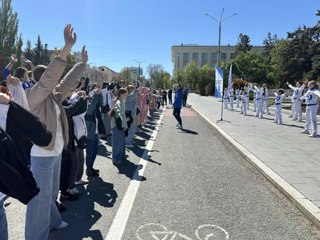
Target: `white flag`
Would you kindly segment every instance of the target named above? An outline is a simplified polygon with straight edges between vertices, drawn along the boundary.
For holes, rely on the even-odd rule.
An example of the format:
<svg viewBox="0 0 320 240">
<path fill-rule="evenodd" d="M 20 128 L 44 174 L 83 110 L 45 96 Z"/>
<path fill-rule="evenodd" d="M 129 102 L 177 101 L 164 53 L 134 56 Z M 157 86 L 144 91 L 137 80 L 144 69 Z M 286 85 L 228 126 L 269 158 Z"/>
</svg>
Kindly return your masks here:
<svg viewBox="0 0 320 240">
<path fill-rule="evenodd" d="M 228 84 L 228 88 L 230 88 L 232 83 L 232 65 L 231 63 L 229 73 Z"/>
</svg>

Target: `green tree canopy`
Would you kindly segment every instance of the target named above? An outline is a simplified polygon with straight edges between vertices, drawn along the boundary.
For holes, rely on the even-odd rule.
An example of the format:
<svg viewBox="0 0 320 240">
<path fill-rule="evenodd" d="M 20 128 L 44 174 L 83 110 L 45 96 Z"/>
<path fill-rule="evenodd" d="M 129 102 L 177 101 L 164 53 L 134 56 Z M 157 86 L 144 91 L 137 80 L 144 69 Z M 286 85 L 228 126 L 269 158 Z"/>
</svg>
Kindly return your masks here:
<svg viewBox="0 0 320 240">
<path fill-rule="evenodd" d="M 250 40 L 249 36 L 244 34 L 240 33 L 238 40 L 238 43 L 236 45 L 236 54 L 242 53 L 243 52 L 247 52 L 251 50 L 252 46 L 251 44 L 250 46 Z"/>
</svg>

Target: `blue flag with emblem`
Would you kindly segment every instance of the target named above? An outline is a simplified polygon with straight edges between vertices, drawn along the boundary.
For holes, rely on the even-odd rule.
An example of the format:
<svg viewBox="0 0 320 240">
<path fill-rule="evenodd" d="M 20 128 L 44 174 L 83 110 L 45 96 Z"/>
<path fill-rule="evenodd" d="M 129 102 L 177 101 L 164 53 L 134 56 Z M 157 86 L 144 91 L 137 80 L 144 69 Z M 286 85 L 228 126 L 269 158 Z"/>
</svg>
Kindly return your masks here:
<svg viewBox="0 0 320 240">
<path fill-rule="evenodd" d="M 223 72 L 221 68 L 220 67 L 216 67 L 215 70 L 215 97 L 220 98 L 222 97 L 223 89 Z"/>
</svg>

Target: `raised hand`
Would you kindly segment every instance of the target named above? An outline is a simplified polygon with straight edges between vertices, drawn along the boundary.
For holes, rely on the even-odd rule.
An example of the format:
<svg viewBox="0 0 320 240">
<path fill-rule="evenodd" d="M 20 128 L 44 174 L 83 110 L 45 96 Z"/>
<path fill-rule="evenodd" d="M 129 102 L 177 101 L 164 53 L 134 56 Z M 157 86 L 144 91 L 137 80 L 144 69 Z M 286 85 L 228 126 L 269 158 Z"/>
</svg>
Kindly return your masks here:
<svg viewBox="0 0 320 240">
<path fill-rule="evenodd" d="M 85 64 L 87 64 L 88 60 L 88 56 L 87 52 L 85 48 L 85 46 L 83 46 L 81 56 L 82 54 L 82 62 Z"/>
<path fill-rule="evenodd" d="M 5 105 L 9 104 L 10 100 L 10 97 L 8 95 L 1 92 L 0 93 L 0 104 L 7 104 Z"/>
<path fill-rule="evenodd" d="M 72 24 L 67 24 L 65 28 L 64 29 L 64 36 L 65 46 L 69 48 L 70 49 L 72 48 L 75 43 L 77 39 L 77 37 L 76 33 L 73 33 L 73 29 L 71 25 Z"/>
<path fill-rule="evenodd" d="M 15 85 L 19 83 L 20 81 L 20 79 L 12 76 L 10 74 L 6 79 L 6 81 L 8 84 Z"/>
<path fill-rule="evenodd" d="M 12 54 L 11 57 L 11 61 L 15 63 L 18 61 L 16 55 L 17 54 Z"/>
</svg>

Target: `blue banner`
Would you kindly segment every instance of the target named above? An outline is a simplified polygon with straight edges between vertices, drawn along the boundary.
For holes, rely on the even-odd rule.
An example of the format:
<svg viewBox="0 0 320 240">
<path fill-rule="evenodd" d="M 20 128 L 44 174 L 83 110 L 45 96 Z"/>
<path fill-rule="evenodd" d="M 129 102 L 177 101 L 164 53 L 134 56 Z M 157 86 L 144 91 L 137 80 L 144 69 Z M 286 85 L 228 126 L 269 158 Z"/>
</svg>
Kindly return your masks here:
<svg viewBox="0 0 320 240">
<path fill-rule="evenodd" d="M 223 72 L 221 68 L 220 67 L 216 67 L 215 70 L 215 97 L 220 98 L 222 98 L 223 90 Z"/>
</svg>

